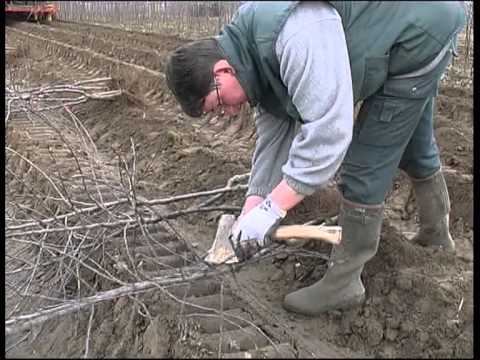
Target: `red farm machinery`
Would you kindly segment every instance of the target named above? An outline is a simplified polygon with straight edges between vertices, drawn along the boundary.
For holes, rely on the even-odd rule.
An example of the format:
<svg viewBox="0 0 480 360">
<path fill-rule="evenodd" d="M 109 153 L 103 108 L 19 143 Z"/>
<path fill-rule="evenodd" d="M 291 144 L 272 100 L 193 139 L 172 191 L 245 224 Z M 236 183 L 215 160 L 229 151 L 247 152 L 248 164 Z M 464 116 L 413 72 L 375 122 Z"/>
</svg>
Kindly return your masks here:
<svg viewBox="0 0 480 360">
<path fill-rule="evenodd" d="M 50 2 L 46 1 L 25 1 L 9 0 L 5 0 L 5 11 L 7 19 L 17 20 L 21 20 L 34 21 L 45 23 L 50 23 L 57 17 L 58 11 L 58 6 Z"/>
</svg>

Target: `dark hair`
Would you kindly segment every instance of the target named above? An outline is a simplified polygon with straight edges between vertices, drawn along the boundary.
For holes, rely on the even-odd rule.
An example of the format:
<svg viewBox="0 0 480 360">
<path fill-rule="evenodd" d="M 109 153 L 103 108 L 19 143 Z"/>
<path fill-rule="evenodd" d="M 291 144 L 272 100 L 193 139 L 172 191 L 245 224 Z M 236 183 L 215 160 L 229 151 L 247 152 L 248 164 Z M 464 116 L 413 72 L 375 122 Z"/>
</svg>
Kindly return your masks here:
<svg viewBox="0 0 480 360">
<path fill-rule="evenodd" d="M 178 48 L 172 53 L 167 62 L 166 69 L 166 77 L 167 85 L 174 95 L 185 113 L 193 117 L 198 117 L 202 115 L 203 109 L 203 100 L 214 87 L 213 68 L 216 62 L 225 58 L 215 39 L 211 38 L 207 38 L 189 43 Z"/>
</svg>

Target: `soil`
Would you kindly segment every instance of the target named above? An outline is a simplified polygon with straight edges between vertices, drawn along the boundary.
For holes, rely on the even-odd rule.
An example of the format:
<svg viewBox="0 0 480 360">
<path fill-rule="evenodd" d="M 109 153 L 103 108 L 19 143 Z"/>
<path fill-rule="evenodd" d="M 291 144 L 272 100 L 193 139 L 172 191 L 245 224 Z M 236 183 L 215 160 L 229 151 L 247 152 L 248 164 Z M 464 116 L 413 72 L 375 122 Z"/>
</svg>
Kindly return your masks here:
<svg viewBox="0 0 480 360">
<path fill-rule="evenodd" d="M 378 253 L 365 267 L 362 277 L 367 290 L 367 301 L 361 306 L 347 311 L 332 311 L 312 319 L 286 312 L 281 305 L 284 294 L 318 281 L 325 272 L 329 246 L 324 244 L 306 244 L 307 248 L 324 256 L 315 258 L 298 255 L 279 256 L 244 267 L 234 276 L 224 276 L 217 281 L 202 280 L 193 297 L 218 310 L 218 289 L 224 290 L 223 310 L 240 311 L 252 321 L 242 329 L 257 326 L 281 348 L 280 355 L 318 357 L 473 357 L 473 90 L 463 82 L 471 76 L 453 68 L 444 80 L 437 100 L 435 131 L 451 199 L 450 227 L 457 247 L 455 254 L 417 246 L 409 240 L 418 227 L 414 197 L 408 179 L 399 171 L 387 200 L 387 206 Z M 6 57 L 6 77 L 24 87 L 59 81 L 70 83 L 76 80 L 104 76 L 112 76 L 112 88 L 120 86 L 126 91 L 123 96 L 107 101 L 93 100 L 71 108 L 90 134 L 105 164 L 114 162 L 119 153 L 131 159 L 132 140 L 135 145 L 137 172 L 137 192 L 147 198 L 160 198 L 223 187 L 232 176 L 248 172 L 255 141 L 254 128 L 248 109 L 238 116 L 224 121 L 213 116 L 196 120 L 184 115 L 168 93 L 161 75 L 168 52 L 188 40 L 175 37 L 126 31 L 90 25 L 56 22 L 50 26 L 28 23 L 7 24 L 6 43 L 17 50 Z M 14 346 L 16 338 L 7 339 L 8 357 L 78 357 L 84 355 L 87 332 L 90 327 L 89 357 L 210 357 L 218 355 L 219 339 L 218 324 L 195 316 L 185 316 L 201 310 L 182 308 L 163 291 L 156 289 L 133 297 L 122 297 L 96 305 L 92 322 L 89 327 L 90 310 L 78 311 L 35 327 L 25 340 Z M 303 223 L 311 220 L 332 218 L 338 213 L 339 199 L 338 192 L 333 184 L 308 198 L 288 216 L 287 223 Z M 201 252 L 207 250 L 214 237 L 220 211 L 185 215 L 177 223 L 182 235 Z M 269 342 L 256 337 L 258 352 L 241 331 L 232 329 L 224 333 L 222 353 L 240 355 L 247 350 L 255 356 L 276 356 Z M 241 191 L 223 196 L 223 204 L 239 208 L 244 198 Z M 40 140 L 37 145 L 29 143 L 31 156 L 41 162 L 41 155 L 34 150 L 42 146 Z M 170 204 L 168 210 L 180 208 L 179 204 Z M 110 288 L 99 283 L 97 291 Z M 180 298 L 188 294 L 179 290 Z M 117 64 L 116 59 L 128 64 Z"/>
</svg>

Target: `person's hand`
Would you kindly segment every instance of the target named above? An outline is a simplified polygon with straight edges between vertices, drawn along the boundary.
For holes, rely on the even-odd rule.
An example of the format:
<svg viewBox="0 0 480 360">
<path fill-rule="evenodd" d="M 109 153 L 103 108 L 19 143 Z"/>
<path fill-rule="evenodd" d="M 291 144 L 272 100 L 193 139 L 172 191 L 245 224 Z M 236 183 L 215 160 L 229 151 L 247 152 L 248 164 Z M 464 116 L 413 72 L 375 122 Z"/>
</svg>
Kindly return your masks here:
<svg viewBox="0 0 480 360">
<path fill-rule="evenodd" d="M 242 210 L 240 214 L 237 218 L 232 228 L 235 228 L 244 216 L 264 200 L 264 198 L 260 196 L 254 195 L 252 195 L 247 197 L 244 203 Z"/>
<path fill-rule="evenodd" d="M 245 215 L 251 210 L 259 204 L 265 200 L 262 196 L 255 195 L 251 195 L 246 198 L 242 211 L 239 217 L 239 219 L 243 216 Z"/>
<path fill-rule="evenodd" d="M 273 202 L 269 196 L 266 199 L 252 209 L 246 214 L 241 217 L 238 222 L 234 225 L 230 239 L 236 255 L 241 261 L 246 260 L 259 251 L 270 244 L 269 234 L 277 227 L 279 223 L 285 216 L 286 212 Z"/>
</svg>

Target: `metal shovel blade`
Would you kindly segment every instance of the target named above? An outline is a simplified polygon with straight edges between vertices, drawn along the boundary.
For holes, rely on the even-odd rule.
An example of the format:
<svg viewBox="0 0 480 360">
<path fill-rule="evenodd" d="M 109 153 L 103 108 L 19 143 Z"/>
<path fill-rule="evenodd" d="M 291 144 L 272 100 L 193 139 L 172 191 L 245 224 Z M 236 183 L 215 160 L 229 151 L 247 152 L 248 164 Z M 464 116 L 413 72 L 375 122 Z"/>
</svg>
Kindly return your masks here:
<svg viewBox="0 0 480 360">
<path fill-rule="evenodd" d="M 235 253 L 229 240 L 229 237 L 236 218 L 234 215 L 229 214 L 225 214 L 220 217 L 215 238 L 212 247 L 208 251 L 206 257 L 203 259 L 208 263 L 216 265 L 223 264 L 238 263 L 239 259 L 235 255 Z"/>
</svg>

